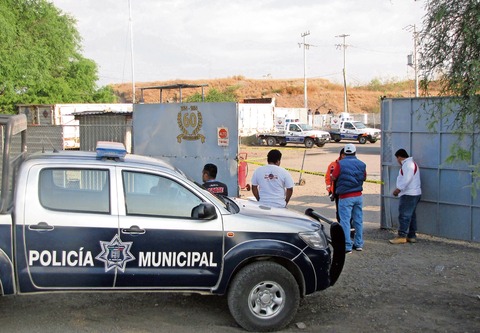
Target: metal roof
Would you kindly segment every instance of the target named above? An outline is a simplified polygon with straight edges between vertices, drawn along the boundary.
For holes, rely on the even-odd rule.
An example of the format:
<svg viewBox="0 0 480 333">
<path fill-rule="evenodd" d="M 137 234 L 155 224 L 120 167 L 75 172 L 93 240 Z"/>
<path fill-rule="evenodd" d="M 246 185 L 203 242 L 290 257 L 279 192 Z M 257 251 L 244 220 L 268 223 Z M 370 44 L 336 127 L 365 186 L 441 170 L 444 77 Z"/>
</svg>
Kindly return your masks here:
<svg viewBox="0 0 480 333">
<path fill-rule="evenodd" d="M 149 90 L 156 89 L 160 90 L 160 103 L 164 102 L 163 101 L 163 90 L 166 89 L 179 89 L 180 101 L 181 103 L 182 101 L 182 89 L 187 88 L 202 88 L 202 101 L 204 101 L 204 90 L 203 88 L 208 86 L 208 84 L 188 84 L 181 83 L 177 84 L 169 85 L 158 86 L 154 86 L 140 87 L 141 92 L 141 96 L 140 103 L 144 103 L 144 96 L 143 91 L 145 90 Z"/>
</svg>

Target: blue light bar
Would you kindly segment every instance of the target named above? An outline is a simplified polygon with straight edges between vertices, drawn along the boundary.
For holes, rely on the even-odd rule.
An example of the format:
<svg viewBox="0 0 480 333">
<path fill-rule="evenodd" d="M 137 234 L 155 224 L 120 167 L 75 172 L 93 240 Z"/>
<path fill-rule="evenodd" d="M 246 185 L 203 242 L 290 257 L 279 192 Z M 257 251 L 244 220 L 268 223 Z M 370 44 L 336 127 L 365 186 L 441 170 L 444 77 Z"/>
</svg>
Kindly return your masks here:
<svg viewBox="0 0 480 333">
<path fill-rule="evenodd" d="M 114 158 L 122 159 L 124 158 L 127 152 L 125 147 L 122 143 L 118 142 L 98 141 L 97 144 L 96 148 L 97 158 L 101 159 L 104 158 Z"/>
</svg>

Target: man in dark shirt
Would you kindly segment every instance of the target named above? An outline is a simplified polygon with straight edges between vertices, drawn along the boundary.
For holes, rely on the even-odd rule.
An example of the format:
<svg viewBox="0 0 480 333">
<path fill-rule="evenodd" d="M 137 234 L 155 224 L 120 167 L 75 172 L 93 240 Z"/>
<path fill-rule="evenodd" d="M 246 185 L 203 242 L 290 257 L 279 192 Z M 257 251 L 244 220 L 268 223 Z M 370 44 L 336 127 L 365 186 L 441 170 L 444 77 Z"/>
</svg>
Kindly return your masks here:
<svg viewBox="0 0 480 333">
<path fill-rule="evenodd" d="M 217 172 L 218 170 L 216 165 L 209 163 L 204 166 L 202 173 L 202 179 L 204 183 L 203 185 L 205 189 L 206 189 L 211 193 L 215 195 L 219 195 L 226 196 L 228 195 L 228 190 L 227 185 L 223 183 L 216 180 Z"/>
</svg>

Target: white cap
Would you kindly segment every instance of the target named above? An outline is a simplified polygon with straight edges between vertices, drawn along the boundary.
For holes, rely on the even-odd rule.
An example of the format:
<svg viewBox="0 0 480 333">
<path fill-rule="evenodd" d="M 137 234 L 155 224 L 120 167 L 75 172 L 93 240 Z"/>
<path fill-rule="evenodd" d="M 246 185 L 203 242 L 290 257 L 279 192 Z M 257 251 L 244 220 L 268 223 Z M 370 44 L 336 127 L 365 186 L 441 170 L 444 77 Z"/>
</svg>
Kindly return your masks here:
<svg viewBox="0 0 480 333">
<path fill-rule="evenodd" d="M 354 154 L 356 152 L 356 148 L 354 144 L 350 144 L 350 143 L 345 145 L 344 150 L 345 154 Z"/>
</svg>

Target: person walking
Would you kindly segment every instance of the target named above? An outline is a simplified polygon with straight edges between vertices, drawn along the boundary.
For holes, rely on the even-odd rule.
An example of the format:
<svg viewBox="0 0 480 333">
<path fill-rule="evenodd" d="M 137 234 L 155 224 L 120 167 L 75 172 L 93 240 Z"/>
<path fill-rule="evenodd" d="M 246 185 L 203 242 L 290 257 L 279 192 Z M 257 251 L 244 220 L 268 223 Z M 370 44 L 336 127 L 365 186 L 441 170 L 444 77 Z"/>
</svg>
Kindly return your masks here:
<svg viewBox="0 0 480 333">
<path fill-rule="evenodd" d="M 342 226 L 345 236 L 345 249 L 346 253 L 351 253 L 353 248 L 358 251 L 362 251 L 364 243 L 363 236 L 363 198 L 362 194 L 363 188 L 363 183 L 366 179 L 366 164 L 356 158 L 356 147 L 352 144 L 346 144 L 344 148 L 345 157 L 338 162 L 333 171 L 332 175 L 336 183 L 336 188 L 335 192 L 339 197 L 338 210 L 339 208 L 340 225 Z M 350 237 L 350 222 L 351 218 L 355 231 L 353 242 Z"/>
<path fill-rule="evenodd" d="M 422 193 L 421 188 L 420 171 L 413 158 L 409 156 L 405 149 L 400 149 L 394 154 L 398 162 L 401 166 L 396 182 L 396 187 L 392 195 L 400 197 L 399 208 L 399 219 L 398 236 L 388 241 L 392 244 L 403 244 L 408 242 L 412 243 L 416 243 L 416 231 L 417 227 L 416 212 L 417 205 L 421 198 Z"/>
<path fill-rule="evenodd" d="M 211 193 L 215 195 L 228 196 L 228 190 L 227 185 L 221 182 L 216 180 L 218 169 L 215 164 L 208 163 L 204 167 L 202 171 L 202 175 L 203 187 Z"/>
<path fill-rule="evenodd" d="M 260 167 L 256 169 L 252 176 L 251 182 L 252 184 L 252 193 L 259 202 L 267 206 L 274 207 L 286 207 L 293 193 L 294 182 L 289 172 L 280 166 L 282 154 L 279 150 L 273 149 L 268 152 L 267 159 L 268 164 Z"/>
<path fill-rule="evenodd" d="M 331 200 L 335 202 L 336 212 L 336 216 L 337 222 L 341 223 L 340 222 L 340 219 L 338 209 L 338 196 L 335 192 L 335 182 L 333 179 L 332 174 L 335 167 L 337 165 L 339 161 L 345 157 L 344 148 L 342 148 L 339 154 L 339 157 L 334 161 L 330 163 L 325 174 L 325 177 L 326 189 Z"/>
</svg>

